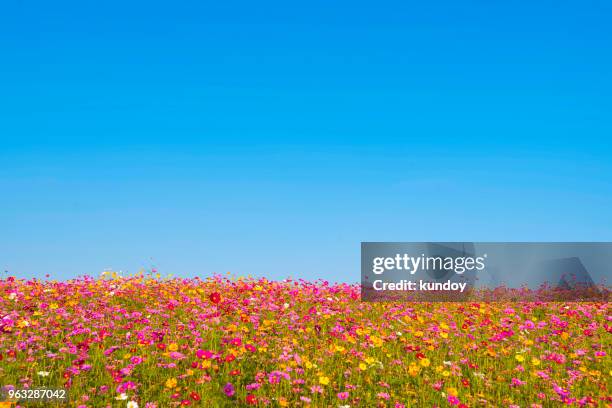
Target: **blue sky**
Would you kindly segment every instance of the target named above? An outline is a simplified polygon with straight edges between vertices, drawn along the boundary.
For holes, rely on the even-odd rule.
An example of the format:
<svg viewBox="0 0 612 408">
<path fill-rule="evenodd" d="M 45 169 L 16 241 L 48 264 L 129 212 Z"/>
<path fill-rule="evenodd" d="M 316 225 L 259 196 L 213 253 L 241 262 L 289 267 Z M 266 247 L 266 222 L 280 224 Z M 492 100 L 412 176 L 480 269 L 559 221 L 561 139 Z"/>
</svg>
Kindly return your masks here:
<svg viewBox="0 0 612 408">
<path fill-rule="evenodd" d="M 65 278 L 110 269 L 132 271 L 153 265 L 165 273 L 206 276 L 216 272 L 358 281 L 360 241 L 559 241 L 612 240 L 612 115 L 612 4 L 606 1 L 424 2 L 220 2 L 43 2 L 7 0 L 0 7 L 0 268 L 16 275 Z"/>
</svg>

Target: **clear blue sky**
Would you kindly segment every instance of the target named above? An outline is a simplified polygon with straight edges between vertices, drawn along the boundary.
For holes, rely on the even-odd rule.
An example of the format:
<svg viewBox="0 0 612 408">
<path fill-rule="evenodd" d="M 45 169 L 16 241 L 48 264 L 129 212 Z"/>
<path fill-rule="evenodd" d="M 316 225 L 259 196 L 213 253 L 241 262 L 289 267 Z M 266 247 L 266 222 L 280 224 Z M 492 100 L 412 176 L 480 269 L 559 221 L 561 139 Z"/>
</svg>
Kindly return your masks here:
<svg viewBox="0 0 612 408">
<path fill-rule="evenodd" d="M 65 278 L 110 269 L 133 271 L 155 264 L 162 272 L 189 276 L 228 271 L 279 278 L 288 276 L 358 281 L 360 241 L 495 240 L 612 240 L 612 4 L 608 1 L 560 1 L 302 2 L 106 2 L 5 0 L 0 7 L 0 266 L 15 275 Z"/>
</svg>

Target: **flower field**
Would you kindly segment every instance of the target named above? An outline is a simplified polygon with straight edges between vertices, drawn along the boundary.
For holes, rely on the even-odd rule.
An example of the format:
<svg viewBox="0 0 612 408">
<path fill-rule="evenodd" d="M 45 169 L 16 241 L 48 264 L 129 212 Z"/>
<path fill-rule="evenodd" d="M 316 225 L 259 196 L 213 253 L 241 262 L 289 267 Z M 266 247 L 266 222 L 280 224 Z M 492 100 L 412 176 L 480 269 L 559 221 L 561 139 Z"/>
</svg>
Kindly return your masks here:
<svg viewBox="0 0 612 408">
<path fill-rule="evenodd" d="M 205 279 L 165 279 L 144 276 L 83 278 L 63 282 L 14 279 L 0 279 L 0 384 L 5 390 L 41 387 L 68 387 L 70 406 L 87 407 L 260 406 L 467 407 L 488 406 L 499 407 L 606 406 L 612 405 L 610 347 L 612 335 L 612 318 L 608 303 L 362 303 L 358 285 L 297 281 L 269 281 L 264 279 L 216 277 Z"/>
</svg>

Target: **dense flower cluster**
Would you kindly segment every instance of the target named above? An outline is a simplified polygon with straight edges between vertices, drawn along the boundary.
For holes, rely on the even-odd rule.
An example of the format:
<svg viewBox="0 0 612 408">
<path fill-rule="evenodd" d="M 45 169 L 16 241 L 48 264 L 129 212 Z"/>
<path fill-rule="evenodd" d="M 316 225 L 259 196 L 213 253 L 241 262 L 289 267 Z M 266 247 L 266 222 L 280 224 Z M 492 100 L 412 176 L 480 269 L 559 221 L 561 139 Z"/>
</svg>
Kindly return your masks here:
<svg viewBox="0 0 612 408">
<path fill-rule="evenodd" d="M 237 405 L 306 406 L 464 407 L 471 406 L 540 407 L 562 404 L 581 406 L 604 406 L 610 403 L 612 317 L 607 303 L 529 303 L 525 302 L 471 303 L 369 303 L 360 301 L 359 285 L 286 280 L 282 282 L 248 278 L 162 279 L 147 276 L 94 278 L 87 277 L 63 282 L 8 278 L 0 281 L 0 387 L 20 389 L 40 386 L 68 388 L 72 407 L 125 406 L 129 407 L 216 406 Z"/>
</svg>

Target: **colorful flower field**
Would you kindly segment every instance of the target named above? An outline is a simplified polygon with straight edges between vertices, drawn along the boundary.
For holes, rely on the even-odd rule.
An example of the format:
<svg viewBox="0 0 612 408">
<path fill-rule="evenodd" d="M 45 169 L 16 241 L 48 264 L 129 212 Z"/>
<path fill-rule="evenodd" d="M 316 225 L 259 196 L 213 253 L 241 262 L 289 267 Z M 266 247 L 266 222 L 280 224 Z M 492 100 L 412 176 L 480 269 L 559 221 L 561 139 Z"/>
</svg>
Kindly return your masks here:
<svg viewBox="0 0 612 408">
<path fill-rule="evenodd" d="M 281 282 L 250 278 L 164 279 L 144 275 L 128 277 L 81 278 L 64 282 L 14 279 L 0 279 L 0 384 L 5 390 L 41 387 L 68 388 L 69 406 L 82 407 L 270 406 L 355 407 L 493 407 L 608 406 L 612 405 L 610 347 L 612 335 L 612 316 L 607 302 L 593 303 L 367 303 L 360 300 L 359 285 L 286 280 Z M 61 405 L 47 402 L 45 406 Z"/>
</svg>

